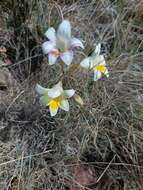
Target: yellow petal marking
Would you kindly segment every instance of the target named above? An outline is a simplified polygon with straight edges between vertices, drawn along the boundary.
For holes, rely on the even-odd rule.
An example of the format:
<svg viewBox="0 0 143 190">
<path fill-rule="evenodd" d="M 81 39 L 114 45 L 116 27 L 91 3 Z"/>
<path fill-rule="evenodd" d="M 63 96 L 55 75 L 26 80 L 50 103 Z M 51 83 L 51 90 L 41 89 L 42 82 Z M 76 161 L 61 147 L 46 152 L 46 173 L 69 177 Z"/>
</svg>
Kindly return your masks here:
<svg viewBox="0 0 143 190">
<path fill-rule="evenodd" d="M 63 99 L 62 97 L 57 97 L 59 98 L 55 98 L 51 100 L 48 104 L 50 108 L 54 110 L 59 108 L 60 106 L 60 104 Z"/>
<path fill-rule="evenodd" d="M 59 108 L 60 104 L 59 100 L 54 99 L 50 101 L 49 104 L 48 104 L 51 109 L 55 109 L 54 110 Z"/>
<path fill-rule="evenodd" d="M 100 73 L 105 73 L 106 71 L 106 66 L 102 65 L 98 65 L 94 67 L 95 69 L 96 70 L 102 72 Z"/>
</svg>

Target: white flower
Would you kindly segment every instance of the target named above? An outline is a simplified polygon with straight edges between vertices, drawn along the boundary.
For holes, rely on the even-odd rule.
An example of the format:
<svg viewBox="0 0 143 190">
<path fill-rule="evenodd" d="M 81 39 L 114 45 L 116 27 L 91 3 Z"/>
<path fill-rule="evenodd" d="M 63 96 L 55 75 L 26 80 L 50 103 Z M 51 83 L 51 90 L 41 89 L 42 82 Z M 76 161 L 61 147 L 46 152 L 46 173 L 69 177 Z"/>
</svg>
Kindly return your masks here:
<svg viewBox="0 0 143 190">
<path fill-rule="evenodd" d="M 45 42 L 42 45 L 42 47 L 44 54 L 48 54 L 49 62 L 50 65 L 54 65 L 59 57 L 66 65 L 70 65 L 72 61 L 73 57 L 73 49 L 77 47 L 84 48 L 84 47 L 82 43 L 79 39 L 71 37 L 71 26 L 69 21 L 65 20 L 59 25 L 58 31 L 57 29 L 57 33 L 54 28 L 50 28 L 46 31 L 45 36 L 50 40 Z"/>
<path fill-rule="evenodd" d="M 100 55 L 101 44 L 99 44 L 97 45 L 95 50 L 91 56 L 84 59 L 84 60 L 79 64 L 83 67 L 87 69 L 90 69 L 94 71 L 94 81 L 96 81 L 102 77 L 102 74 L 106 75 L 106 77 L 109 77 L 109 73 L 107 67 L 106 68 L 106 63 L 103 55 Z"/>
<path fill-rule="evenodd" d="M 44 105 L 49 106 L 49 108 L 51 116 L 55 116 L 57 113 L 59 108 L 63 109 L 65 111 L 69 111 L 69 105 L 68 98 L 70 98 L 75 94 L 75 90 L 72 89 L 68 90 L 63 90 L 62 84 L 60 81 L 59 83 L 54 86 L 54 87 L 50 89 L 46 88 L 44 88 L 41 86 L 37 84 L 36 86 L 36 90 L 39 95 L 41 95 L 40 100 L 40 102 Z"/>
</svg>

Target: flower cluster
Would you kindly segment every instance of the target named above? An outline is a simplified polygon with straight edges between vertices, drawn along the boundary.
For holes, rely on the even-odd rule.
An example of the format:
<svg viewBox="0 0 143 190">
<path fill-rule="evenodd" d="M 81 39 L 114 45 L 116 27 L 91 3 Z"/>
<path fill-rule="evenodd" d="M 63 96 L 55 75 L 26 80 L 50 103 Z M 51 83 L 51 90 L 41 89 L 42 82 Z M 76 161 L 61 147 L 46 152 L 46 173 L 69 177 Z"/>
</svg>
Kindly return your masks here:
<svg viewBox="0 0 143 190">
<path fill-rule="evenodd" d="M 71 26 L 69 22 L 70 21 L 64 20 L 59 26 L 59 27 L 56 34 L 56 32 L 54 28 L 49 28 L 45 34 L 45 36 L 50 40 L 48 41 L 43 43 L 42 47 L 44 54 L 48 54 L 49 62 L 50 65 L 52 65 L 56 63 L 58 58 L 60 58 L 66 65 L 70 65 L 73 59 L 73 50 L 77 47 L 84 48 L 83 44 L 82 43 L 79 39 L 71 37 Z"/>
<path fill-rule="evenodd" d="M 87 69 L 93 70 L 94 74 L 94 81 L 96 81 L 102 77 L 102 74 L 107 75 L 105 76 L 109 77 L 109 73 L 107 67 L 106 68 L 106 63 L 103 55 L 100 55 L 101 45 L 102 44 L 98 44 L 96 47 L 95 51 L 93 52 L 91 56 L 84 59 L 84 60 L 79 64 L 83 67 Z"/>
<path fill-rule="evenodd" d="M 45 105 L 49 106 L 49 108 L 51 116 L 55 116 L 56 115 L 59 108 L 63 109 L 65 111 L 69 111 L 69 104 L 68 99 L 72 97 L 75 93 L 75 90 L 72 89 L 66 90 L 63 89 L 61 81 L 59 83 L 54 86 L 54 87 L 50 89 L 46 88 L 44 88 L 41 86 L 37 84 L 36 89 L 37 92 L 41 95 L 40 100 L 41 103 Z"/>
<path fill-rule="evenodd" d="M 84 49 L 83 43 L 78 39 L 71 36 L 71 26 L 69 21 L 65 20 L 59 25 L 59 26 L 56 32 L 54 28 L 52 28 L 52 27 L 47 30 L 45 34 L 48 40 L 42 44 L 42 49 L 44 54 L 48 56 L 48 60 L 50 66 L 51 65 L 58 63 L 59 61 L 66 64 L 68 67 L 72 62 L 73 58 L 75 49 L 78 48 Z M 57 113 L 59 108 L 60 108 L 65 111 L 69 111 L 69 98 L 75 97 L 73 98 L 81 105 L 83 105 L 83 101 L 79 95 L 75 94 L 75 90 L 73 89 L 64 90 L 62 85 L 62 81 L 59 81 L 58 83 L 51 88 L 45 88 L 43 87 L 38 84 L 36 86 L 36 90 L 37 92 L 40 96 L 40 102 L 44 105 L 49 107 L 50 112 L 51 116 L 55 116 Z M 96 81 L 101 78 L 103 74 L 109 77 L 109 74 L 104 57 L 100 52 L 101 48 L 101 44 L 97 44 L 95 51 L 93 52 L 91 56 L 87 57 L 83 60 L 81 61 L 80 66 L 90 71 L 94 72 L 94 81 Z"/>
</svg>

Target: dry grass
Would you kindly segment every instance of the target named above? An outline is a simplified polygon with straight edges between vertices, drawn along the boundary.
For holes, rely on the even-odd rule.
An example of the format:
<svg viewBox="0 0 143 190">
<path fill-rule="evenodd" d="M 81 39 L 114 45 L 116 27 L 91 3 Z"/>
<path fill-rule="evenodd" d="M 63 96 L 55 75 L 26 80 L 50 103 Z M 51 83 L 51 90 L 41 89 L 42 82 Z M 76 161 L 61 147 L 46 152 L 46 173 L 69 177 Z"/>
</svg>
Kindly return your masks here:
<svg viewBox="0 0 143 190">
<path fill-rule="evenodd" d="M 0 190 L 47 190 L 66 189 L 63 182 L 67 179 L 74 182 L 71 166 L 77 165 L 81 162 L 87 163 L 95 168 L 98 184 L 87 189 L 109 190 L 142 190 L 143 166 L 143 55 L 143 33 L 142 16 L 136 15 L 136 11 L 132 9 L 133 5 L 125 1 L 94 0 L 90 1 L 55 1 L 48 2 L 45 0 L 37 1 L 22 1 L 25 7 L 21 15 L 21 7 L 20 3 L 12 5 L 7 1 L 1 5 L 1 16 L 4 35 L 1 36 L 0 41 L 7 49 L 7 56 L 14 64 L 7 66 L 11 76 L 15 79 L 17 83 L 16 87 L 8 83 L 7 87 L 11 89 L 4 92 L 0 91 L 0 94 L 2 98 L 0 110 Z M 81 108 L 72 103 L 70 113 L 60 112 L 55 118 L 51 118 L 47 109 L 39 105 L 34 89 L 37 82 L 45 86 L 53 85 L 58 79 L 59 75 L 59 67 L 49 67 L 45 58 L 43 58 L 40 46 L 43 40 L 43 33 L 49 25 L 56 27 L 63 18 L 67 18 L 71 21 L 73 28 L 73 34 L 84 40 L 86 45 L 84 53 L 88 55 L 93 51 L 96 43 L 101 41 L 103 52 L 106 57 L 109 66 L 110 74 L 110 78 L 101 80 L 95 83 L 84 73 L 80 69 L 65 78 L 64 86 L 74 87 L 83 98 L 85 102 L 85 106 Z M 79 57 L 74 59 L 76 64 L 84 57 L 79 51 Z"/>
</svg>

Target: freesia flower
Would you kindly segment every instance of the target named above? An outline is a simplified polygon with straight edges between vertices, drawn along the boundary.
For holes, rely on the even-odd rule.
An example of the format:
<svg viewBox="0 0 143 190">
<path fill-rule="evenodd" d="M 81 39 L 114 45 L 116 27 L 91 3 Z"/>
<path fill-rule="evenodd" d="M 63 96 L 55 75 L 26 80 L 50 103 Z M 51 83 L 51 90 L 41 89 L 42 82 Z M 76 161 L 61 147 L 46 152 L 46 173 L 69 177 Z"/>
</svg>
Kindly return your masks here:
<svg viewBox="0 0 143 190">
<path fill-rule="evenodd" d="M 101 44 L 98 44 L 96 47 L 96 48 L 92 55 L 84 59 L 84 60 L 79 64 L 83 67 L 87 69 L 93 70 L 94 74 L 94 81 L 96 81 L 102 77 L 102 74 L 106 75 L 106 77 L 109 77 L 109 73 L 107 67 L 106 68 L 106 63 L 103 55 L 100 54 L 101 46 Z"/>
<path fill-rule="evenodd" d="M 65 111 L 69 111 L 69 104 L 68 99 L 72 97 L 75 93 L 75 90 L 71 89 L 67 90 L 63 90 L 62 83 L 60 82 L 57 84 L 52 88 L 48 89 L 49 88 L 44 88 L 38 84 L 36 85 L 36 89 L 37 93 L 41 96 L 40 98 L 40 102 L 44 105 L 49 106 L 49 108 L 51 116 L 55 116 L 57 113 L 59 108 L 60 108 Z"/>
<path fill-rule="evenodd" d="M 79 39 L 71 37 L 71 26 L 69 21 L 65 20 L 59 25 L 57 32 L 55 30 L 53 27 L 50 28 L 46 31 L 45 36 L 50 40 L 45 42 L 44 42 L 42 46 L 43 52 L 48 55 L 49 63 L 51 65 L 55 64 L 58 58 L 60 58 L 66 65 L 70 65 L 72 61 L 73 57 L 73 50 L 77 47 L 84 48 L 83 44 L 82 43 Z"/>
</svg>

